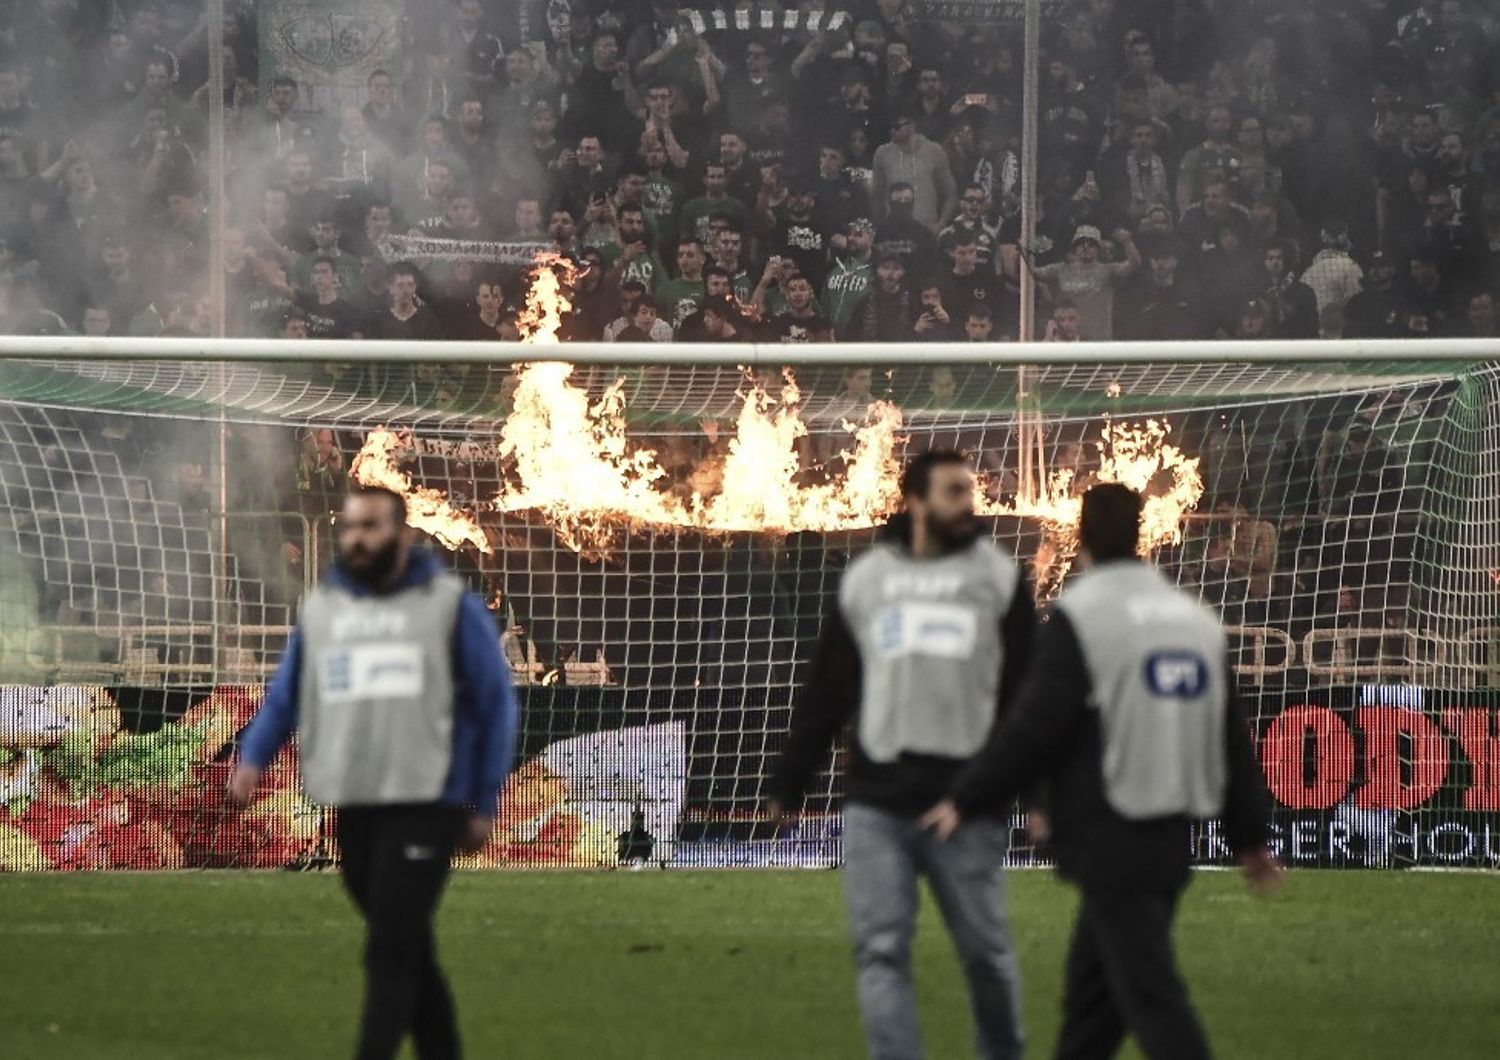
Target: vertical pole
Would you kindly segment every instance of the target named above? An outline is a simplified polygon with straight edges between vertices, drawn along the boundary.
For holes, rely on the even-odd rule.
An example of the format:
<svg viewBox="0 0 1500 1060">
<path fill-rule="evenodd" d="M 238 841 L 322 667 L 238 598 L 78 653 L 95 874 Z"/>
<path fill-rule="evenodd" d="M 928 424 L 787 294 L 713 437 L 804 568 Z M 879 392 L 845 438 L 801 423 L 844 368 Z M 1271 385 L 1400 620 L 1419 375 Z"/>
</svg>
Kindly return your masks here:
<svg viewBox="0 0 1500 1060">
<path fill-rule="evenodd" d="M 1023 117 L 1020 165 L 1021 201 L 1021 228 L 1019 244 L 1019 340 L 1027 342 L 1035 340 L 1035 301 L 1034 278 L 1029 261 L 1036 227 L 1038 114 L 1040 18 L 1040 0 L 1025 0 L 1023 39 Z M 1033 398 L 1026 366 L 1017 369 L 1017 423 L 1019 444 L 1018 501 L 1023 506 L 1041 501 L 1045 476 L 1045 459 L 1040 419 L 1032 415 Z"/>
<path fill-rule="evenodd" d="M 1025 0 L 1023 71 L 1023 118 L 1020 166 L 1021 200 L 1020 266 L 1019 271 L 1020 301 L 1020 318 L 1019 339 L 1024 342 L 1034 340 L 1034 278 L 1028 265 L 1036 228 L 1037 171 L 1040 11 L 1040 0 Z"/>
<path fill-rule="evenodd" d="M 224 46 L 224 0 L 207 0 L 207 14 L 209 163 L 208 167 L 209 227 L 209 296 L 212 309 L 212 333 L 215 338 L 225 337 L 227 300 L 224 243 L 228 207 L 226 193 L 227 146 L 226 137 Z M 223 671 L 225 660 L 224 629 L 226 625 L 229 569 L 227 511 L 228 492 L 227 481 L 227 408 L 224 402 L 227 390 L 227 364 L 218 365 L 219 405 L 217 444 L 213 447 L 214 479 L 216 486 L 215 548 L 212 563 L 212 662 L 215 678 Z"/>
</svg>

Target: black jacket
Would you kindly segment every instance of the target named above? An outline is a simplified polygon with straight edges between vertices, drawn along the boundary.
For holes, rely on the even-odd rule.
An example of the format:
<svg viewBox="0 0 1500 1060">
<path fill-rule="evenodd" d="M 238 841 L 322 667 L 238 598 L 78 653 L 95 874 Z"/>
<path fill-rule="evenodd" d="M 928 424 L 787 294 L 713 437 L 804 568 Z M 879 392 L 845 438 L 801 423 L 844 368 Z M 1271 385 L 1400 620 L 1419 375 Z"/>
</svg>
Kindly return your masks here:
<svg viewBox="0 0 1500 1060">
<path fill-rule="evenodd" d="M 1190 821 L 1185 815 L 1134 821 L 1117 814 L 1105 798 L 1099 713 L 1089 706 L 1091 683 L 1079 641 L 1066 615 L 1056 611 L 1037 636 L 1036 650 L 1015 703 L 984 748 L 953 785 L 952 798 L 966 815 L 1008 806 L 1017 795 L 1043 783 L 1052 825 L 1052 840 L 1061 874 L 1090 889 L 1171 888 L 1185 884 L 1190 864 Z M 1252 747 L 1244 714 L 1231 685 L 1225 729 L 1228 778 L 1222 817 L 1231 849 L 1238 853 L 1266 845 L 1270 797 Z"/>
<path fill-rule="evenodd" d="M 787 808 L 799 806 L 832 743 L 859 711 L 862 669 L 858 648 L 836 603 L 826 616 L 809 675 L 794 705 L 789 736 L 767 784 L 768 795 Z M 907 753 L 892 763 L 875 763 L 863 753 L 858 738 L 850 738 L 845 798 L 902 814 L 919 814 L 943 798 L 969 760 Z M 998 696 L 996 725 L 1014 697 L 1030 655 L 1035 622 L 1033 597 L 1022 573 L 1009 610 L 1002 619 L 1001 634 L 1004 658 Z M 898 515 L 889 522 L 884 534 L 910 542 L 908 517 Z"/>
</svg>

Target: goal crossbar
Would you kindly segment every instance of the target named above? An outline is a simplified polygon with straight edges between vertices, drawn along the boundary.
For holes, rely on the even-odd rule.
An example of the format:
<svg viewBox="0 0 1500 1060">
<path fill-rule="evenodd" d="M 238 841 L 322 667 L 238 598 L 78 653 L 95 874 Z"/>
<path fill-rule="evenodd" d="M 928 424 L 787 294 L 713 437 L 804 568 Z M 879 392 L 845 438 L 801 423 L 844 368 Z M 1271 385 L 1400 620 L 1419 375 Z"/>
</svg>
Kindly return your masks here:
<svg viewBox="0 0 1500 1060">
<path fill-rule="evenodd" d="M 1167 342 L 991 343 L 726 344 L 716 343 L 567 343 L 564 349 L 518 343 L 462 341 L 449 342 L 162 337 L 4 336 L 0 338 L 0 361 L 169 361 L 293 363 L 303 361 L 367 363 L 469 363 L 516 364 L 551 359 L 583 364 L 736 366 L 837 365 L 896 365 L 921 360 L 945 364 L 1040 365 L 1094 365 L 1387 362 L 1500 363 L 1500 339 L 1383 339 Z"/>
</svg>

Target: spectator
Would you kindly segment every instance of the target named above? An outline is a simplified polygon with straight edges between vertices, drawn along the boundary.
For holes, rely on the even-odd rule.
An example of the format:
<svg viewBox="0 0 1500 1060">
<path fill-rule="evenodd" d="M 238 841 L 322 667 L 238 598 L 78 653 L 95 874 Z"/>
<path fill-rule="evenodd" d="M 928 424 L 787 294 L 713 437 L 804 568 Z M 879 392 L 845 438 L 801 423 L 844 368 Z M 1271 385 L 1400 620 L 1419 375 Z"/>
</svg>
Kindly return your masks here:
<svg viewBox="0 0 1500 1060">
<path fill-rule="evenodd" d="M 829 248 L 824 218 L 817 215 L 816 182 L 810 177 L 799 175 L 788 180 L 786 204 L 773 210 L 767 209 L 762 212 L 761 223 L 766 236 L 765 245 L 772 253 L 794 261 L 798 270 L 816 286 L 821 285 L 827 272 Z"/>
<path fill-rule="evenodd" d="M 1178 235 L 1184 246 L 1194 248 L 1201 254 L 1207 255 L 1217 249 L 1220 234 L 1227 228 L 1233 231 L 1242 244 L 1249 235 L 1249 215 L 1246 209 L 1231 198 L 1229 184 L 1224 179 L 1210 179 L 1204 189 L 1202 199 L 1184 210 L 1178 228 Z"/>
<path fill-rule="evenodd" d="M 341 283 L 338 274 L 338 263 L 333 257 L 321 256 L 313 261 L 309 271 L 309 284 L 311 289 L 297 292 L 295 302 L 306 326 L 307 337 L 322 339 L 342 339 L 362 337 L 364 316 L 340 295 Z M 360 281 L 357 277 L 353 286 L 357 288 Z"/>
<path fill-rule="evenodd" d="M 649 293 L 644 285 L 638 281 L 631 280 L 618 285 L 620 300 L 620 315 L 604 327 L 603 341 L 625 341 L 619 338 L 625 330 L 635 324 L 637 316 L 636 309 L 643 302 L 650 303 Z M 670 325 L 658 318 L 653 303 L 649 327 L 643 329 L 651 342 L 672 342 L 673 334 Z"/>
<path fill-rule="evenodd" d="M 677 246 L 676 260 L 678 273 L 676 278 L 663 280 L 655 287 L 654 296 L 661 315 L 674 330 L 680 328 L 686 319 L 701 308 L 707 293 L 703 277 L 706 260 L 703 244 L 695 239 L 684 239 Z"/>
<path fill-rule="evenodd" d="M 1043 341 L 1052 342 L 1079 342 L 1084 338 L 1082 330 L 1083 315 L 1077 306 L 1070 301 L 1062 300 L 1054 304 L 1052 313 L 1044 327 Z"/>
<path fill-rule="evenodd" d="M 869 298 L 865 299 L 853 322 L 851 335 L 859 341 L 894 342 L 909 340 L 914 334 L 917 312 L 917 302 L 907 282 L 907 271 L 902 256 L 895 253 L 887 252 L 877 256 L 874 287 Z"/>
<path fill-rule="evenodd" d="M 704 194 L 684 202 L 677 229 L 685 235 L 698 239 L 706 244 L 710 237 L 709 225 L 713 217 L 723 217 L 742 230 L 748 220 L 748 212 L 743 202 L 730 196 L 728 189 L 728 170 L 723 162 L 711 161 L 703 166 L 702 175 Z"/>
<path fill-rule="evenodd" d="M 1399 333 L 1398 322 L 1399 310 L 1395 263 L 1387 253 L 1378 250 L 1371 257 L 1361 290 L 1353 295 L 1345 306 L 1345 333 L 1352 338 L 1390 338 Z"/>
<path fill-rule="evenodd" d="M 1080 331 L 1085 340 L 1110 341 L 1114 336 L 1113 312 L 1116 286 L 1134 274 L 1141 264 L 1140 254 L 1128 229 L 1120 228 L 1113 236 L 1127 257 L 1123 262 L 1106 263 L 1099 260 L 1102 240 L 1099 230 L 1092 226 L 1080 226 L 1072 238 L 1072 260 L 1036 269 L 1036 276 L 1076 308 L 1080 318 Z"/>
<path fill-rule="evenodd" d="M 720 217 L 714 222 L 712 247 L 714 264 L 725 272 L 729 278 L 733 295 L 741 304 L 750 301 L 756 282 L 744 265 L 744 233 L 727 218 Z"/>
<path fill-rule="evenodd" d="M 84 310 L 81 325 L 81 333 L 86 337 L 107 337 L 113 334 L 111 309 L 104 305 L 88 305 Z"/>
<path fill-rule="evenodd" d="M 1272 244 L 1264 247 L 1263 262 L 1268 285 L 1263 296 L 1274 322 L 1276 337 L 1290 339 L 1316 339 L 1318 332 L 1318 304 L 1315 294 L 1309 286 L 1295 278 L 1292 272 L 1288 249 L 1285 244 Z"/>
<path fill-rule="evenodd" d="M 909 184 L 896 183 L 889 190 L 885 218 L 878 223 L 876 233 L 876 250 L 881 253 L 894 253 L 900 255 L 908 270 L 923 272 L 935 270 L 938 262 L 938 245 L 935 235 L 914 216 L 915 192 Z"/>
<path fill-rule="evenodd" d="M 378 67 L 367 77 L 367 92 L 368 100 L 362 109 L 366 127 L 372 136 L 383 144 L 394 157 L 407 149 L 410 133 L 409 118 L 396 98 L 395 83 L 390 71 Z"/>
<path fill-rule="evenodd" d="M 654 293 L 667 278 L 666 270 L 652 248 L 655 241 L 646 228 L 644 210 L 638 206 L 625 206 L 618 211 L 618 243 L 606 244 L 601 248 L 606 259 L 611 261 L 611 282 L 618 285 L 628 282 L 639 282 L 650 292 Z"/>
<path fill-rule="evenodd" d="M 976 249 L 978 267 L 981 271 L 994 272 L 999 234 L 999 227 L 991 224 L 987 218 L 991 205 L 983 185 L 976 182 L 965 186 L 959 199 L 960 213 L 938 234 L 939 248 L 951 258 L 953 241 L 961 234 L 973 237 Z"/>
<path fill-rule="evenodd" d="M 1454 310 L 1455 296 L 1441 268 L 1439 252 L 1422 246 L 1410 254 L 1407 281 L 1398 292 L 1401 310 L 1398 320 L 1398 328 L 1404 318 L 1406 331 L 1397 333 L 1423 337 L 1437 337 L 1448 332 Z"/>
<path fill-rule="evenodd" d="M 1130 226 L 1136 225 L 1151 207 L 1172 202 L 1168 167 L 1158 151 L 1159 132 L 1154 121 L 1137 121 L 1132 131 L 1129 150 L 1122 156 L 1107 163 L 1101 183 L 1108 212 L 1119 224 Z"/>
<path fill-rule="evenodd" d="M 959 325 L 944 305 L 943 285 L 935 280 L 923 283 L 918 289 L 918 312 L 912 328 L 912 334 L 918 341 L 933 342 L 955 341 L 958 337 Z"/>
<path fill-rule="evenodd" d="M 670 342 L 672 335 L 670 325 L 659 319 L 655 305 L 648 299 L 642 298 L 630 308 L 628 324 L 616 332 L 612 340 L 618 342 Z"/>
<path fill-rule="evenodd" d="M 1226 104 L 1209 108 L 1205 125 L 1206 139 L 1185 152 L 1178 166 L 1177 190 L 1176 194 L 1178 209 L 1185 214 L 1191 205 L 1205 198 L 1210 183 L 1214 181 L 1227 182 L 1237 177 L 1242 159 L 1239 150 L 1229 139 L 1232 128 L 1232 112 Z"/>
<path fill-rule="evenodd" d="M 478 341 L 482 340 L 493 341 L 509 338 L 506 334 L 506 323 L 502 315 L 504 296 L 500 283 L 488 277 L 476 281 L 472 306 L 460 319 L 447 329 L 449 337 L 461 340 Z"/>
<path fill-rule="evenodd" d="M 1320 313 L 1332 307 L 1342 309 L 1360 289 L 1363 272 L 1350 255 L 1350 243 L 1346 232 L 1342 225 L 1335 223 L 1325 226 L 1321 234 L 1322 248 L 1314 257 L 1301 279 L 1315 293 Z"/>
<path fill-rule="evenodd" d="M 390 305 L 372 315 L 367 332 L 369 338 L 429 341 L 443 338 L 438 319 L 430 307 L 420 301 L 417 296 L 419 272 L 413 265 L 403 262 L 391 267 L 389 277 Z"/>
<path fill-rule="evenodd" d="M 336 274 L 336 286 L 345 290 L 352 290 L 358 287 L 361 267 L 358 258 L 341 250 L 342 229 L 334 212 L 330 210 L 318 217 L 308 231 L 313 247 L 311 251 L 299 257 L 291 272 L 291 280 L 295 289 L 306 292 L 312 290 L 312 269 L 319 260 L 331 262 Z"/>
<path fill-rule="evenodd" d="M 1469 299 L 1465 308 L 1465 328 L 1462 333 L 1464 337 L 1479 338 L 1494 338 L 1500 335 L 1500 329 L 1497 325 L 1495 295 L 1487 290 L 1473 294 Z"/>
<path fill-rule="evenodd" d="M 1142 341 L 1182 341 L 1206 337 L 1206 327 L 1203 319 L 1201 289 L 1182 277 L 1178 250 L 1170 239 L 1154 243 L 1149 255 L 1149 268 L 1144 284 L 1133 291 L 1132 304 L 1118 329 L 1120 338 Z"/>
<path fill-rule="evenodd" d="M 746 341 L 739 331 L 740 318 L 731 301 L 723 295 L 707 298 L 702 309 L 702 331 L 697 340 L 711 342 L 729 342 Z"/>
<path fill-rule="evenodd" d="M 848 222 L 845 238 L 845 254 L 837 258 L 825 284 L 823 301 L 837 336 L 840 340 L 850 340 L 852 330 L 869 294 L 875 271 L 872 262 L 874 227 L 868 219 L 861 218 Z"/>
<path fill-rule="evenodd" d="M 992 341 L 994 329 L 994 324 L 990 308 L 981 304 L 976 304 L 971 306 L 965 316 L 964 330 L 966 341 L 971 343 Z"/>
<path fill-rule="evenodd" d="M 952 268 L 942 278 L 943 306 L 961 324 L 973 306 L 980 305 L 989 308 L 992 314 L 997 313 L 1004 299 L 1003 283 L 993 272 L 979 268 L 979 253 L 977 236 L 971 232 L 961 231 L 953 235 L 950 245 Z"/>
<path fill-rule="evenodd" d="M 846 150 L 836 142 L 826 142 L 818 149 L 818 169 L 814 192 L 827 224 L 833 230 L 840 230 L 855 218 L 869 218 L 870 212 L 868 192 L 864 181 L 855 178 L 848 170 Z"/>
<path fill-rule="evenodd" d="M 888 214 L 901 221 L 904 215 L 893 212 L 897 202 L 893 194 L 888 200 L 887 193 L 902 184 L 910 189 L 912 206 L 909 218 L 934 233 L 943 218 L 952 216 L 956 194 L 955 182 L 944 151 L 939 145 L 917 132 L 912 113 L 898 113 L 890 121 L 891 141 L 876 148 L 873 166 L 873 196 L 876 201 L 889 207 Z"/>
<path fill-rule="evenodd" d="M 820 313 L 814 299 L 814 288 L 809 278 L 794 272 L 785 282 L 786 309 L 763 324 L 762 331 L 765 341 L 788 343 L 827 342 L 834 340 L 832 323 Z"/>
</svg>

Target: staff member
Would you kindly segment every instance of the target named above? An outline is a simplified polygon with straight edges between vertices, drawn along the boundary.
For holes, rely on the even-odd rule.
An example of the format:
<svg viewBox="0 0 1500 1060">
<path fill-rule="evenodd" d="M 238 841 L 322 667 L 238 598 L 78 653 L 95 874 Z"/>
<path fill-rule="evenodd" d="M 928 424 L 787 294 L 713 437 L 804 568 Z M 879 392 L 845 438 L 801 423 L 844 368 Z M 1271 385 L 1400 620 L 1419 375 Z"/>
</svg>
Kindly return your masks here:
<svg viewBox="0 0 1500 1060">
<path fill-rule="evenodd" d="M 478 849 L 491 832 L 499 791 L 515 755 L 517 710 L 495 627 L 483 602 L 425 551 L 413 548 L 403 497 L 389 490 L 363 486 L 346 497 L 337 527 L 338 563 L 330 577 L 305 598 L 298 623 L 262 707 L 245 731 L 228 797 L 239 806 L 250 801 L 263 771 L 296 728 L 303 781 L 310 799 L 337 808 L 343 880 L 367 924 L 365 993 L 357 1057 L 392 1058 L 409 1032 L 422 1058 L 458 1057 L 459 1045 L 452 1000 L 436 960 L 432 921 L 455 848 Z"/>
<path fill-rule="evenodd" d="M 844 816 L 844 890 L 857 964 L 858 997 L 869 1053 L 880 1060 L 921 1057 L 922 1047 L 910 966 L 910 947 L 917 911 L 917 877 L 927 876 L 961 961 L 978 1030 L 979 1054 L 989 1060 L 1020 1057 L 1022 1049 L 1017 963 L 1006 918 L 1004 864 L 1009 836 L 1006 814 L 973 816 L 942 845 L 918 825 L 920 814 L 943 794 L 984 743 L 1006 707 L 1029 653 L 1035 617 L 1032 599 L 1016 561 L 978 534 L 973 511 L 975 479 L 963 454 L 936 450 L 913 458 L 900 483 L 907 512 L 892 519 L 883 540 L 853 562 L 844 574 L 807 684 L 794 709 L 789 740 L 769 782 L 773 818 L 798 805 L 843 723 L 854 718 Z"/>
<path fill-rule="evenodd" d="M 1209 1057 L 1208 1043 L 1178 971 L 1169 938 L 1174 912 L 1189 877 L 1190 822 L 1221 814 L 1231 843 L 1253 884 L 1264 890 L 1275 883 L 1281 870 L 1266 849 L 1269 801 L 1235 693 L 1224 633 L 1210 612 L 1136 557 L 1142 498 L 1123 484 L 1103 484 L 1090 489 L 1082 500 L 1080 542 L 1091 568 L 1064 593 L 1043 631 L 1017 703 L 987 745 L 922 822 L 944 839 L 962 832 L 962 822 L 1008 801 L 1041 780 L 1050 787 L 1052 836 L 1060 872 L 1081 886 L 1082 899 L 1066 964 L 1065 1014 L 1056 1054 L 1059 1058 L 1111 1057 L 1128 1030 L 1152 1059 Z"/>
</svg>

